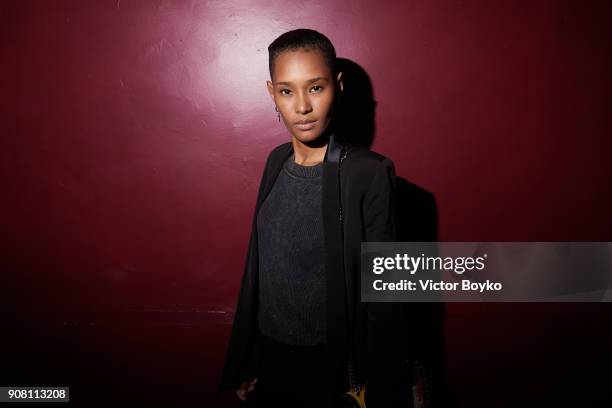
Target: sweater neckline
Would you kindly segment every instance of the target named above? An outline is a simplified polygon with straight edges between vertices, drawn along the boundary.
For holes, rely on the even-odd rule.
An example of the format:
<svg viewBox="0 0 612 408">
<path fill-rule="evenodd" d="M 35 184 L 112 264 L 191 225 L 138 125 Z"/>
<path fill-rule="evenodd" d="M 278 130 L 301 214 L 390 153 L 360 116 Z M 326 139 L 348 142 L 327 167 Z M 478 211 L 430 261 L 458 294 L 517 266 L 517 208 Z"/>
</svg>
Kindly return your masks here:
<svg viewBox="0 0 612 408">
<path fill-rule="evenodd" d="M 289 158 L 285 162 L 284 168 L 291 174 L 297 177 L 304 178 L 314 178 L 322 176 L 323 162 L 311 166 L 307 166 L 301 165 L 295 162 L 294 154 L 291 154 Z"/>
</svg>

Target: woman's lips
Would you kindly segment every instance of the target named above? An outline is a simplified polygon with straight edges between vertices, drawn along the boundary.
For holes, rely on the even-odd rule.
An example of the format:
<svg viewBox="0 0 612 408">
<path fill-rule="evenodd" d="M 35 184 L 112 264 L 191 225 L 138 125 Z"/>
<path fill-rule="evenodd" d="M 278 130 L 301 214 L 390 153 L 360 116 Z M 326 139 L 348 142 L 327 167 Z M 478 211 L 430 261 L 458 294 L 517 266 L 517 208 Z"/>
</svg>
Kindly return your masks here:
<svg viewBox="0 0 612 408">
<path fill-rule="evenodd" d="M 302 124 L 298 123 L 299 124 L 295 124 L 295 127 L 299 129 L 299 130 L 306 131 L 310 130 L 314 128 L 316 124 L 316 121 L 311 121 L 313 122 L 310 122 Z"/>
</svg>

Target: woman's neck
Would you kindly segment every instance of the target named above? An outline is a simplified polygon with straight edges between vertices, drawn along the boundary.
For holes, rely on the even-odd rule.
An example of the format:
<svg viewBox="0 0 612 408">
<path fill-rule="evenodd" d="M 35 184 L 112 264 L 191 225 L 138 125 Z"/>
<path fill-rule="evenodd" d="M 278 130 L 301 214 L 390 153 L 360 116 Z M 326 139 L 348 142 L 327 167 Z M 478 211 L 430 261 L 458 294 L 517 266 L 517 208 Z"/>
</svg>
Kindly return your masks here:
<svg viewBox="0 0 612 408">
<path fill-rule="evenodd" d="M 295 163 L 305 166 L 310 166 L 318 164 L 323 162 L 325 155 L 328 143 L 328 141 L 323 144 L 318 144 L 315 146 L 310 146 L 305 144 L 301 142 L 295 138 L 292 138 L 292 143 L 294 154 L 294 159 Z"/>
</svg>

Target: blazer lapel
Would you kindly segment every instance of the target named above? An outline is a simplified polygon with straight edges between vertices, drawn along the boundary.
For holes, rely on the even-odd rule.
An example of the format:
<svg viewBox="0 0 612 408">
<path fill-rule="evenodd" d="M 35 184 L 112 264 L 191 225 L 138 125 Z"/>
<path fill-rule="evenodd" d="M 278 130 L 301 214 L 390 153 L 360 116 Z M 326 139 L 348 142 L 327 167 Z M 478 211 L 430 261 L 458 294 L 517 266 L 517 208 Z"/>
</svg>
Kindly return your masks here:
<svg viewBox="0 0 612 408">
<path fill-rule="evenodd" d="M 345 357 L 341 351 L 346 349 L 348 328 L 345 276 L 343 259 L 344 255 L 343 246 L 343 240 L 339 217 L 340 189 L 338 167 L 341 145 L 337 143 L 333 135 L 331 135 L 325 157 L 325 161 L 323 169 L 322 192 L 323 227 L 325 243 L 325 262 L 327 293 L 327 322 L 328 366 L 331 372 L 336 372 L 338 366 L 342 365 Z"/>
</svg>

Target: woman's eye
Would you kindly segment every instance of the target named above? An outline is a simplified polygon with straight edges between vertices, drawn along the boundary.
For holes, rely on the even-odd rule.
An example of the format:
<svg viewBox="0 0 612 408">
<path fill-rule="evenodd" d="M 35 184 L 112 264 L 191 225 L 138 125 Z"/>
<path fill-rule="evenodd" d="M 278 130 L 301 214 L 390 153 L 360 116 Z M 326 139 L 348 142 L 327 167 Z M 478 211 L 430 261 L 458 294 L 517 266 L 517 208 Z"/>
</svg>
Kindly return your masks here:
<svg viewBox="0 0 612 408">
<path fill-rule="evenodd" d="M 279 91 L 281 94 L 282 95 L 289 95 L 291 91 L 287 89 L 282 89 Z"/>
<path fill-rule="evenodd" d="M 310 89 L 315 92 L 320 92 L 323 88 L 321 86 L 317 85 L 314 86 Z"/>
</svg>

